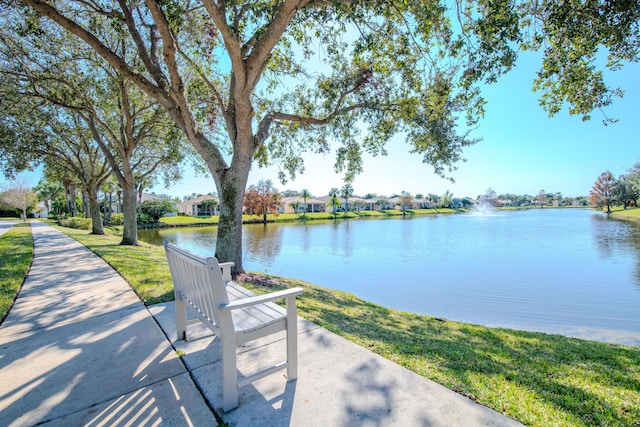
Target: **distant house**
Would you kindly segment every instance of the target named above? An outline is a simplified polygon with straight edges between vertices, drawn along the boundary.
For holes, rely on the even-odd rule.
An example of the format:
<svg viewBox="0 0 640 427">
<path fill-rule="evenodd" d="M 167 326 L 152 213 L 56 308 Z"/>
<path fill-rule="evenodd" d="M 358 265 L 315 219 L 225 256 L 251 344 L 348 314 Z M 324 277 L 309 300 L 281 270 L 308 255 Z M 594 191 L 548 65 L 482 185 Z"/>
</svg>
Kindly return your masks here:
<svg viewBox="0 0 640 427">
<path fill-rule="evenodd" d="M 141 203 L 146 201 L 153 200 L 161 199 L 161 198 L 152 194 L 144 193 L 142 193 L 138 200 L 138 203 Z"/>
<path fill-rule="evenodd" d="M 394 208 L 394 202 L 386 197 L 377 197 L 369 199 L 364 199 L 367 205 L 366 210 L 386 210 Z"/>
<path fill-rule="evenodd" d="M 294 213 L 317 212 L 326 212 L 326 202 L 320 199 L 312 198 L 307 198 L 305 205 L 305 200 L 299 196 L 293 196 L 291 197 L 283 197 L 281 200 L 281 204 L 278 209 L 279 213 Z M 292 205 L 297 206 L 295 211 Z"/>
<path fill-rule="evenodd" d="M 119 196 L 112 199 L 111 203 L 111 207 L 112 213 L 123 213 L 123 207 L 122 200 L 118 200 Z M 141 195 L 136 196 L 136 202 L 138 205 L 145 201 L 152 200 L 160 199 L 160 197 L 150 194 L 146 193 L 142 193 Z M 168 213 L 167 216 L 171 216 Z"/>
<path fill-rule="evenodd" d="M 34 218 L 47 218 L 49 214 L 49 210 L 47 209 L 46 204 L 42 201 L 38 201 L 34 209 L 31 214 Z"/>
<path fill-rule="evenodd" d="M 436 203 L 432 200 L 427 198 L 423 198 L 417 199 L 418 198 L 414 199 L 413 204 L 416 209 L 433 209 L 437 207 Z"/>
<path fill-rule="evenodd" d="M 203 195 L 177 204 L 178 213 L 190 216 L 208 216 L 219 215 L 220 211 L 220 201 L 218 197 L 207 195 Z"/>
<path fill-rule="evenodd" d="M 399 198 L 374 197 L 366 199 L 355 196 L 348 198 L 348 206 L 345 206 L 345 202 L 344 198 L 337 196 L 340 203 L 339 211 L 384 210 L 399 208 Z M 279 213 L 295 213 L 291 204 L 297 204 L 297 208 L 296 213 L 313 212 L 326 212 L 330 207 L 331 196 L 324 196 L 316 198 L 308 198 L 305 206 L 303 198 L 299 196 L 283 197 Z M 422 198 L 413 200 L 411 209 L 431 209 L 437 206 L 431 199 Z"/>
</svg>

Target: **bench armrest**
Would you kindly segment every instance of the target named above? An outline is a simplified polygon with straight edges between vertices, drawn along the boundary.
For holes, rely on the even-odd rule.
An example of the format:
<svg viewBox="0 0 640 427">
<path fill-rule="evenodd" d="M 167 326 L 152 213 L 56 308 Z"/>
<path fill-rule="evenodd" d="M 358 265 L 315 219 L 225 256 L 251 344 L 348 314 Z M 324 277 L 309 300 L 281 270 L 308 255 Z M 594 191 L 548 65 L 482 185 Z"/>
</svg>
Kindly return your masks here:
<svg viewBox="0 0 640 427">
<path fill-rule="evenodd" d="M 235 264 L 234 262 L 226 262 L 222 263 L 219 263 L 219 264 L 223 278 L 223 280 L 225 284 L 232 280 L 231 269 Z"/>
<path fill-rule="evenodd" d="M 242 308 L 258 304 L 296 296 L 300 294 L 304 291 L 303 288 L 296 287 L 294 288 L 284 290 L 262 295 L 239 299 L 219 306 L 220 310 L 230 310 Z"/>
</svg>

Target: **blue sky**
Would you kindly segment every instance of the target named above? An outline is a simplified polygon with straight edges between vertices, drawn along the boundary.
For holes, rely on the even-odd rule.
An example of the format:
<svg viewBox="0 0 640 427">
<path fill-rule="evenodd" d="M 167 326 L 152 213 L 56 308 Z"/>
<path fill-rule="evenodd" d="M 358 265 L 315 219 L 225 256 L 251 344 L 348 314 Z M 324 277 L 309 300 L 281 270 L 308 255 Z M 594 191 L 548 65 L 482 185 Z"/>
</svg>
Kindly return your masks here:
<svg viewBox="0 0 640 427">
<path fill-rule="evenodd" d="M 579 116 L 570 116 L 565 110 L 551 118 L 538 104 L 538 95 L 530 90 L 539 62 L 532 54 L 521 55 L 516 68 L 483 91 L 488 103 L 485 116 L 472 135 L 483 140 L 465 150 L 463 156 L 467 161 L 458 163 L 458 169 L 451 174 L 456 183 L 436 176 L 431 166 L 422 163 L 421 156 L 409 154 L 409 146 L 399 139 L 388 146 L 389 156 L 375 158 L 367 157 L 364 163 L 364 173 L 357 177 L 353 185 L 356 194 L 376 193 L 383 196 L 407 191 L 413 194 L 442 194 L 448 190 L 458 197 L 476 197 L 491 187 L 498 193 L 536 194 L 543 189 L 548 192 L 560 192 L 565 196 L 587 195 L 598 175 L 608 169 L 616 176 L 625 173 L 632 165 L 640 160 L 640 119 L 637 106 L 640 96 L 637 78 L 640 74 L 640 64 L 627 65 L 621 70 L 606 74 L 609 86 L 621 86 L 626 94 L 605 111 L 608 116 L 618 118 L 619 123 L 604 126 L 602 112 L 594 111 L 590 121 L 584 123 Z M 309 155 L 305 158 L 306 172 L 295 179 L 284 184 L 277 181 L 277 167 L 263 169 L 255 166 L 249 175 L 249 184 L 255 184 L 261 179 L 271 179 L 279 190 L 298 190 L 307 189 L 315 196 L 326 195 L 332 187 L 340 188 L 343 184 L 342 178 L 333 172 L 333 155 Z M 182 182 L 166 189 L 161 185 L 154 187 L 154 191 L 181 197 L 192 192 L 205 193 L 216 190 L 211 178 L 185 176 Z"/>
<path fill-rule="evenodd" d="M 421 156 L 409 154 L 409 146 L 399 139 L 388 145 L 389 156 L 375 158 L 367 157 L 364 163 L 364 173 L 357 177 L 353 185 L 356 194 L 376 193 L 383 196 L 407 191 L 413 194 L 442 194 L 448 190 L 458 197 L 476 197 L 491 187 L 498 193 L 536 194 L 543 189 L 548 192 L 560 192 L 565 196 L 587 195 L 598 175 L 608 169 L 617 177 L 640 160 L 640 118 L 638 114 L 640 64 L 627 65 L 622 70 L 607 74 L 607 83 L 612 86 L 621 86 L 627 93 L 604 112 L 609 116 L 618 118 L 620 122 L 607 126 L 602 125 L 603 115 L 598 111 L 593 112 L 591 121 L 583 122 L 579 116 L 570 116 L 565 110 L 550 119 L 538 104 L 537 95 L 530 89 L 539 63 L 532 54 L 522 55 L 515 69 L 500 79 L 496 84 L 486 87 L 483 92 L 488 102 L 485 115 L 472 135 L 483 140 L 465 150 L 463 156 L 467 161 L 458 163 L 458 169 L 452 173 L 453 183 L 434 174 L 431 166 L 422 163 Z M 298 190 L 307 189 L 315 196 L 326 195 L 332 187 L 340 188 L 343 184 L 342 177 L 333 172 L 333 155 L 310 155 L 305 160 L 306 172 L 284 185 L 277 180 L 277 168 L 254 168 L 250 173 L 249 184 L 255 184 L 261 179 L 271 179 L 279 190 Z M 216 190 L 212 178 L 197 177 L 186 171 L 183 180 L 167 189 L 158 184 L 152 191 L 179 197 L 193 193 L 208 193 Z M 26 174 L 27 179 L 36 185 L 39 174 Z"/>
</svg>

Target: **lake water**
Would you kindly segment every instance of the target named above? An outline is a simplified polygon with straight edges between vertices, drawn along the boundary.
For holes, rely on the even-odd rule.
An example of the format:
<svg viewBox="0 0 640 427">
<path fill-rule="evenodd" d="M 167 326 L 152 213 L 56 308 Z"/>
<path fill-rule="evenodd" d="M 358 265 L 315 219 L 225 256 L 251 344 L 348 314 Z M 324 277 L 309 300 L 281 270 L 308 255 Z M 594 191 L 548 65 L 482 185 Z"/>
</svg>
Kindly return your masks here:
<svg viewBox="0 0 640 427">
<path fill-rule="evenodd" d="M 314 221 L 304 223 L 244 225 L 244 248 L 243 260 L 245 269 L 300 279 L 327 287 L 346 291 L 383 306 L 470 323 L 540 331 L 640 346 L 640 228 L 638 224 L 608 219 L 602 214 L 582 209 L 536 209 L 519 211 L 498 211 L 485 216 L 466 214 L 422 216 L 409 219 Z M 215 250 L 215 227 L 140 231 L 140 239 L 158 245 L 166 238 L 201 255 L 212 255 Z"/>
</svg>

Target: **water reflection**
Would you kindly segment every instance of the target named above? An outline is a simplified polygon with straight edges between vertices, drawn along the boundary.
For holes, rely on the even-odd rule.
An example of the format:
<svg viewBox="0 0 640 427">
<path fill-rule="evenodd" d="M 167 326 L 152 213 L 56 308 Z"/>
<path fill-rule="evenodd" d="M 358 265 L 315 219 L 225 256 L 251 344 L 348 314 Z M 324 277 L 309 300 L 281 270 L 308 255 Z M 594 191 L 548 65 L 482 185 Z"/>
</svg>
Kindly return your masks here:
<svg viewBox="0 0 640 427">
<path fill-rule="evenodd" d="M 270 267 L 273 263 L 275 259 L 280 253 L 282 242 L 282 235 L 285 229 L 282 227 L 275 227 L 270 224 L 252 224 L 243 227 L 243 263 L 245 259 L 254 262 L 263 264 L 266 267 Z"/>
<path fill-rule="evenodd" d="M 623 254 L 635 254 L 635 268 L 633 272 L 635 284 L 640 290 L 640 223 L 619 220 L 609 217 L 604 214 L 592 215 L 593 235 L 594 241 L 603 259 L 610 260 L 614 260 Z"/>
</svg>

